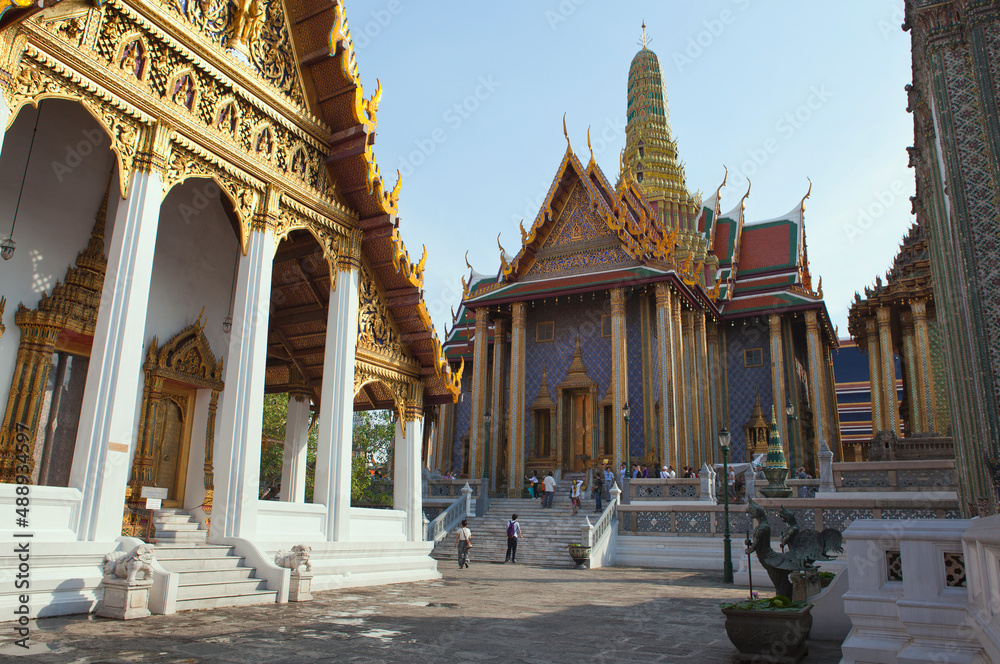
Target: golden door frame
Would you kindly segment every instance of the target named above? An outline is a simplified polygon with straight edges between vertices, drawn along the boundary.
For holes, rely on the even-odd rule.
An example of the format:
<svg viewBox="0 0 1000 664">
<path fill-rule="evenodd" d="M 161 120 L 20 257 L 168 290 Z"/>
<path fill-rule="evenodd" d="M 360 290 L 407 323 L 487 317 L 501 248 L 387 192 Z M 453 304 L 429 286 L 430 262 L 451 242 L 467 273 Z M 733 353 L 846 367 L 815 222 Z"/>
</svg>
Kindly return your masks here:
<svg viewBox="0 0 1000 664">
<path fill-rule="evenodd" d="M 164 499 L 162 503 L 163 507 L 183 507 L 187 480 L 187 471 L 193 427 L 193 412 L 197 392 L 196 388 L 168 379 L 163 384 L 157 404 L 158 411 L 155 425 L 161 429 L 166 425 L 163 419 L 166 402 L 173 402 L 181 413 L 182 428 L 178 441 L 176 466 L 171 486 L 165 487 L 172 491 L 173 497 Z M 163 441 L 161 433 L 153 430 L 150 437 L 152 445 L 151 453 L 153 478 L 159 474 L 158 458 L 163 449 L 159 446 Z"/>
<path fill-rule="evenodd" d="M 139 430 L 139 438 L 126 497 L 127 502 L 134 502 L 140 499 L 142 486 L 152 486 L 155 479 L 156 464 L 153 456 L 161 402 L 172 394 L 188 394 L 192 409 L 197 389 L 208 389 L 212 391 L 206 432 L 204 485 L 207 492 L 206 505 L 210 506 L 214 486 L 213 463 L 214 431 L 218 397 L 225 385 L 222 380 L 223 362 L 221 358 L 217 360 L 204 333 L 204 324 L 200 313 L 196 321 L 182 330 L 160 348 L 155 337 L 150 345 L 144 366 L 145 376 Z M 178 473 L 183 479 L 180 492 L 170 502 L 183 501 L 183 492 L 186 488 L 187 465 L 193 420 L 188 412 L 185 424 L 186 432 L 182 440 L 182 458 L 178 459 Z"/>
<path fill-rule="evenodd" d="M 583 362 L 579 335 L 576 340 L 573 357 L 565 379 L 557 387 L 557 438 L 555 442 L 558 467 L 567 471 L 586 470 L 592 464 L 593 445 L 596 428 L 594 419 L 598 385 L 587 373 L 586 367 Z M 585 436 L 581 455 L 573 454 L 574 449 L 571 438 L 572 432 L 566 430 L 564 420 L 567 415 L 565 410 L 566 397 L 574 393 L 585 395 L 584 408 L 582 414 Z M 564 458 L 567 450 L 572 458 Z"/>
</svg>

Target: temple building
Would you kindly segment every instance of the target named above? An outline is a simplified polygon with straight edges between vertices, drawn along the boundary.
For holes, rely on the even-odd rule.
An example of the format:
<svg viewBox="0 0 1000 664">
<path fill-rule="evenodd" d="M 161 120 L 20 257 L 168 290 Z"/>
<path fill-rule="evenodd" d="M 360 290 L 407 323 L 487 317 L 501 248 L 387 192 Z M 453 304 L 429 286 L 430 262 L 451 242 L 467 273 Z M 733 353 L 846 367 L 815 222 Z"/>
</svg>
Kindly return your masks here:
<svg viewBox="0 0 1000 664">
<path fill-rule="evenodd" d="M 599 463 L 641 463 L 678 469 L 722 462 L 717 433 L 725 426 L 732 432 L 732 457 L 740 462 L 766 449 L 766 428 L 775 417 L 792 467 L 804 466 L 815 474 L 816 451 L 826 444 L 841 458 L 831 353 L 838 345 L 818 283 L 809 272 L 804 211 L 808 190 L 787 214 L 768 220 L 746 221 L 744 214 L 749 187 L 733 209 L 720 214 L 719 196 L 726 179 L 706 197 L 689 189 L 669 121 L 658 57 L 644 45 L 633 59 L 628 74 L 626 143 L 615 185 L 606 176 L 592 155 L 581 159 L 569 143 L 531 228 L 521 228 L 522 245 L 513 256 L 501 249 L 499 270 L 489 274 L 469 273 L 461 304 L 443 346 L 453 367 L 464 366 L 461 401 L 441 406 L 430 457 L 431 468 L 472 477 L 488 476 L 493 492 L 519 497 L 530 471 L 580 472 Z"/>
<path fill-rule="evenodd" d="M 850 309 L 848 328 L 854 343 L 867 357 L 870 394 L 871 433 L 889 432 L 892 439 L 909 439 L 903 446 L 914 447 L 913 453 L 918 457 L 951 456 L 950 421 L 944 366 L 943 342 L 934 299 L 934 288 L 924 223 L 918 222 L 911 226 L 883 280 L 881 276 L 876 277 L 874 286 L 864 288 L 864 299 L 858 292 Z"/>
<path fill-rule="evenodd" d="M 365 95 L 343 3 L 185 3 L 169 0 L 18 2 L 0 16 L 1 135 L 0 206 L 12 221 L 0 248 L 0 501 L 9 517 L 0 526 L 0 540 L 31 536 L 32 589 L 0 588 L 0 608 L 13 617 L 19 593 L 30 593 L 30 617 L 92 611 L 103 596 L 101 566 L 105 554 L 155 537 L 162 549 L 152 612 L 288 600 L 290 571 L 275 564 L 275 552 L 299 545 L 312 547 L 313 589 L 440 577 L 425 541 L 420 488 L 425 413 L 459 398 L 461 372 L 446 361 L 422 296 L 424 260 L 412 261 L 401 239 L 397 209 L 400 186 L 385 183 L 373 154 L 381 87 Z M 372 510 L 351 506 L 352 411 L 390 408 L 395 414 L 394 510 Z M 280 502 L 258 500 L 264 392 L 290 394 Z M 181 561 L 210 557 L 206 571 L 243 565 L 254 568 L 237 583 L 186 583 Z M 309 411 L 319 411 L 313 501 L 304 500 Z M 13 546 L 4 546 L 0 569 L 17 568 Z M 17 523 L 13 510 L 30 501 Z"/>
</svg>

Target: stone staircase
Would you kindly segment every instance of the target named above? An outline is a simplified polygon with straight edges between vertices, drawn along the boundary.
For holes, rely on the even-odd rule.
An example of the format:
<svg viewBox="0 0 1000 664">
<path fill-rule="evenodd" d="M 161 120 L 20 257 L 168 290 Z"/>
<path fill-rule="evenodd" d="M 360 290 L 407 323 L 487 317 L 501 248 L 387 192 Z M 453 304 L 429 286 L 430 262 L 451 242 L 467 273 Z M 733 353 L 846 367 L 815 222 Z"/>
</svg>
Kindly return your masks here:
<svg viewBox="0 0 1000 664">
<path fill-rule="evenodd" d="M 503 562 L 507 549 L 506 525 L 512 514 L 516 513 L 524 535 L 518 546 L 517 563 L 555 567 L 573 567 L 574 563 L 565 545 L 581 542 L 581 528 L 586 525 L 586 517 L 590 517 L 591 523 L 595 523 L 599 515 L 594 512 L 594 501 L 585 494 L 578 514 L 573 516 L 569 496 L 569 490 L 572 476 L 568 476 L 557 484 L 552 509 L 541 509 L 541 499 L 491 499 L 487 513 L 481 517 L 469 517 L 469 525 L 472 535 L 473 546 L 470 559 L 472 563 L 483 562 Z M 437 560 L 458 564 L 454 530 L 442 540 L 436 544 L 431 554 Z"/>
<path fill-rule="evenodd" d="M 244 559 L 234 553 L 234 547 L 207 544 L 207 531 L 185 511 L 173 509 L 162 509 L 154 512 L 153 523 L 156 529 L 155 550 L 158 561 L 166 570 L 180 574 L 176 607 L 177 611 L 269 603 L 275 603 L 277 592 L 266 590 L 266 582 L 253 576 L 255 569 L 244 565 Z"/>
</svg>

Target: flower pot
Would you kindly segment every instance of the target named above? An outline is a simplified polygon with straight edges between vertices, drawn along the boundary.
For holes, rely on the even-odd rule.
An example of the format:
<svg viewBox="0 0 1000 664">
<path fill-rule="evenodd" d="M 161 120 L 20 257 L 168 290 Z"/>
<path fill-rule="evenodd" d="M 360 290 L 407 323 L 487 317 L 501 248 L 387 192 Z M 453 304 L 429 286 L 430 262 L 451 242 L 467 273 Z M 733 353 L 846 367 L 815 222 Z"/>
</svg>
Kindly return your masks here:
<svg viewBox="0 0 1000 664">
<path fill-rule="evenodd" d="M 729 639 L 740 652 L 732 657 L 734 663 L 756 663 L 795 664 L 808 654 L 805 644 L 812 626 L 811 603 L 799 609 L 745 609 L 725 608 L 721 609 L 726 616 L 725 628 Z"/>
<path fill-rule="evenodd" d="M 578 567 L 581 567 L 589 561 L 590 547 L 579 545 L 572 545 L 568 547 L 570 555 Z"/>
</svg>

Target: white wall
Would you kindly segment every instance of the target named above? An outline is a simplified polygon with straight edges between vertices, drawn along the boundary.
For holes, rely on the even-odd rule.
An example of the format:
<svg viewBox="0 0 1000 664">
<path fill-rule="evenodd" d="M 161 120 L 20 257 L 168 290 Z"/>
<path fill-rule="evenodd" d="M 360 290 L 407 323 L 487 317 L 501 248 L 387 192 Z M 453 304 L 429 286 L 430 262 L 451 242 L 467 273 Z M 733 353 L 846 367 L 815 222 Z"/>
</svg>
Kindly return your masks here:
<svg viewBox="0 0 1000 664">
<path fill-rule="evenodd" d="M 7 299 L 3 320 L 7 330 L 0 340 L 0 401 L 5 407 L 20 337 L 14 318 L 19 302 L 33 310 L 43 293 L 50 293 L 57 280 L 61 281 L 79 252 L 85 249 L 115 160 L 107 134 L 81 105 L 64 100 L 44 100 L 14 231 L 16 250 L 10 261 L 0 261 L 0 295 Z M 9 235 L 37 112 L 33 107 L 24 107 L 5 136 L 0 161 L 0 239 Z M 110 237 L 114 220 L 115 203 L 111 203 L 105 238 Z M 120 200 L 117 178 L 112 194 Z"/>
</svg>

